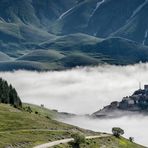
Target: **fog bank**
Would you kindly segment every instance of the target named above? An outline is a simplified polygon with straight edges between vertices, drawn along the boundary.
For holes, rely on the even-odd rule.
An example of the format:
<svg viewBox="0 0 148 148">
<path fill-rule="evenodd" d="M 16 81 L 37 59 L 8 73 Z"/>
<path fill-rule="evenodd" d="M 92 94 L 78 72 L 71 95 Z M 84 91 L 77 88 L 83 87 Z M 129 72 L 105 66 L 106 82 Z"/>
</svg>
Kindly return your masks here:
<svg viewBox="0 0 148 148">
<path fill-rule="evenodd" d="M 84 117 L 79 117 L 68 119 L 60 120 L 63 121 L 66 123 L 72 124 L 78 126 L 82 128 L 90 129 L 95 131 L 111 133 L 112 127 L 121 127 L 125 132 L 124 137 L 128 138 L 130 137 L 134 137 L 135 142 L 141 144 L 145 146 L 148 146 L 148 139 L 147 141 L 148 133 L 148 117 L 144 117 L 144 116 L 137 115 L 137 116 L 130 117 L 126 117 L 115 119 L 100 119 L 102 120 L 96 119 L 91 119 Z"/>
<path fill-rule="evenodd" d="M 134 90 L 138 89 L 139 81 L 143 84 L 148 84 L 148 64 L 139 64 L 132 66 L 111 66 L 107 65 L 90 68 L 91 67 L 80 68 L 64 71 L 59 72 L 55 71 L 51 72 L 40 72 L 42 73 L 36 72 L 21 71 L 11 72 L 1 72 L 0 77 L 1 77 L 7 80 L 15 86 L 22 100 L 22 101 L 30 103 L 39 104 L 37 105 L 43 104 L 47 107 L 53 109 L 57 109 L 60 111 L 82 114 L 92 113 L 113 101 L 122 99 L 122 97 L 132 94 Z"/>
<path fill-rule="evenodd" d="M 31 72 L 27 71 L 5 72 L 1 72 L 0 77 L 4 78 L 16 88 L 20 97 L 22 101 L 39 105 L 42 104 L 51 109 L 57 109 L 60 111 L 75 113 L 80 114 L 90 114 L 100 109 L 104 106 L 109 104 L 111 101 L 120 100 L 125 96 L 131 95 L 133 92 L 139 88 L 139 82 L 144 85 L 144 84 L 148 84 L 148 64 L 138 64 L 131 66 L 111 66 L 107 65 L 90 68 L 91 67 L 80 68 L 64 71 L 59 72 L 55 71 L 51 72 Z M 126 117 L 126 118 L 103 120 L 91 120 L 87 118 L 76 118 L 64 120 L 64 122 L 80 126 L 81 127 L 98 131 L 106 132 L 110 132 L 112 127 L 118 126 L 124 129 L 126 134 L 124 135 L 127 137 L 131 136 L 135 137 L 136 142 L 143 144 L 148 146 L 147 138 L 148 136 L 148 117 L 136 116 L 132 118 Z"/>
</svg>

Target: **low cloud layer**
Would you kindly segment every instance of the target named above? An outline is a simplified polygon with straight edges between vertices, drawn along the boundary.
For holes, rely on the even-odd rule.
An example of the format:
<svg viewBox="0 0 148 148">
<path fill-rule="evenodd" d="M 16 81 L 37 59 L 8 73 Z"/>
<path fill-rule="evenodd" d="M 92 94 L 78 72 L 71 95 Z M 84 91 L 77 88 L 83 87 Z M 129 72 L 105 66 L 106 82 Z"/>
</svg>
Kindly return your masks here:
<svg viewBox="0 0 148 148">
<path fill-rule="evenodd" d="M 26 102 L 40 105 L 41 104 L 45 104 L 45 106 L 51 109 L 59 109 L 57 110 L 62 111 L 80 114 L 90 114 L 100 109 L 104 106 L 109 104 L 111 101 L 120 100 L 125 96 L 131 95 L 133 92 L 139 88 L 139 81 L 143 85 L 148 83 L 148 64 L 138 64 L 133 66 L 111 66 L 107 65 L 98 67 L 88 68 L 80 68 L 59 72 L 41 72 L 43 73 L 35 72 L 22 71 L 10 72 L 0 72 L 0 77 L 5 78 L 8 82 L 13 84 L 17 90 L 23 102 Z M 91 120 L 87 118 L 77 118 L 65 120 L 64 121 L 81 127 L 99 131 L 103 131 L 110 132 L 112 127 L 119 126 L 125 130 L 127 137 L 131 136 L 135 137 L 136 142 L 143 144 L 148 145 L 147 139 L 148 135 L 146 131 L 148 131 L 147 124 L 148 126 L 148 118 L 138 116 L 133 118 L 125 118 L 105 120 Z"/>
<path fill-rule="evenodd" d="M 80 68 L 59 72 L 44 72 L 40 73 L 36 72 L 20 71 L 13 72 L 0 73 L 0 77 L 1 77 L 7 80 L 15 86 L 21 98 L 25 102 L 39 104 L 45 104 L 46 107 L 53 109 L 57 109 L 60 111 L 83 114 L 92 113 L 106 105 L 115 100 L 121 100 L 123 96 L 131 95 L 139 86 L 139 81 L 143 84 L 148 84 L 148 64 L 137 64 L 139 65 L 120 67 L 122 66 L 111 66 L 107 65 L 98 67 L 88 68 Z"/>
<path fill-rule="evenodd" d="M 130 117 L 126 117 L 115 119 L 106 119 L 102 120 L 96 119 L 91 119 L 83 117 L 79 117 L 68 119 L 60 120 L 67 123 L 75 125 L 83 128 L 90 129 L 96 131 L 111 133 L 112 127 L 121 127 L 125 132 L 124 136 L 127 138 L 132 137 L 134 137 L 135 142 L 141 144 L 145 146 L 148 146 L 148 141 L 147 139 L 148 135 L 147 130 L 148 132 L 148 117 L 144 117 L 144 116 L 137 115 L 137 116 Z"/>
</svg>

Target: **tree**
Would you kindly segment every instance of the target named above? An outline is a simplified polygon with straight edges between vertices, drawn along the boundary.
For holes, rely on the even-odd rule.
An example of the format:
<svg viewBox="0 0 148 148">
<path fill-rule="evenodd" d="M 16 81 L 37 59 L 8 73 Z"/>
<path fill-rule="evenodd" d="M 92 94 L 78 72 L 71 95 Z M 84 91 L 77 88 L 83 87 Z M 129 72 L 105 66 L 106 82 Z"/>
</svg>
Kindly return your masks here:
<svg viewBox="0 0 148 148">
<path fill-rule="evenodd" d="M 114 127 L 113 129 L 112 127 L 112 132 L 114 136 L 118 138 L 122 135 L 124 134 L 124 130 L 118 127 Z"/>
<path fill-rule="evenodd" d="M 32 113 L 32 110 L 30 106 L 27 106 L 26 109 L 27 112 Z"/>
<path fill-rule="evenodd" d="M 83 134 L 79 133 L 74 133 L 70 136 L 74 139 L 74 143 L 78 148 L 80 145 L 80 144 L 85 142 L 85 136 Z"/>
<path fill-rule="evenodd" d="M 22 105 L 22 104 L 18 95 L 15 89 L 16 88 L 11 87 L 13 86 L 11 84 L 9 87 L 9 94 L 10 104 L 11 104 L 17 107 L 21 107 Z"/>
<path fill-rule="evenodd" d="M 132 142 L 134 142 L 134 137 L 129 137 L 129 141 Z"/>
<path fill-rule="evenodd" d="M 22 103 L 15 89 L 15 88 L 12 87 L 12 85 L 8 85 L 7 81 L 3 80 L 4 79 L 0 78 L 0 103 L 10 104 L 14 106 L 15 107 L 20 108 L 22 107 Z"/>
</svg>

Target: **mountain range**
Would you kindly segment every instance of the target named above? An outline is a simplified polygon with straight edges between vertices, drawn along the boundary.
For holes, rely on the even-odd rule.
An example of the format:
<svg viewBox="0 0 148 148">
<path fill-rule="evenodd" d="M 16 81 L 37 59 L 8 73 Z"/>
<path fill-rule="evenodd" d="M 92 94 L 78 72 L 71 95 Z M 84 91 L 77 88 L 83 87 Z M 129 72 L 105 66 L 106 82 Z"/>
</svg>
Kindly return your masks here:
<svg viewBox="0 0 148 148">
<path fill-rule="evenodd" d="M 77 66 L 97 65 L 105 63 L 112 64 L 123 65 L 132 64 L 140 62 L 148 62 L 148 46 L 148 21 L 147 17 L 148 5 L 148 0 L 73 0 L 43 0 L 45 1 L 37 0 L 1 0 L 0 3 L 0 70 L 14 70 L 18 69 L 39 70 L 58 70 L 70 68 Z"/>
</svg>

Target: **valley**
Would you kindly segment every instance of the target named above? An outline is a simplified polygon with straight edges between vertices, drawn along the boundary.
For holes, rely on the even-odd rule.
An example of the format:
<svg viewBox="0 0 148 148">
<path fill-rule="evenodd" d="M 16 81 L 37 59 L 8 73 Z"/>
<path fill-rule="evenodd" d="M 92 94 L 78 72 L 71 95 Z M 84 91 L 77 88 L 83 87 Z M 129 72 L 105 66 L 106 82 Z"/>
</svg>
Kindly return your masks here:
<svg viewBox="0 0 148 148">
<path fill-rule="evenodd" d="M 48 147 L 61 148 L 142 148 L 148 146 L 147 138 L 148 110 L 148 85 L 148 75 L 148 21 L 147 17 L 148 11 L 148 0 L 0 0 L 0 148 L 44 148 Z M 138 86 L 143 84 L 144 88 Z"/>
</svg>

